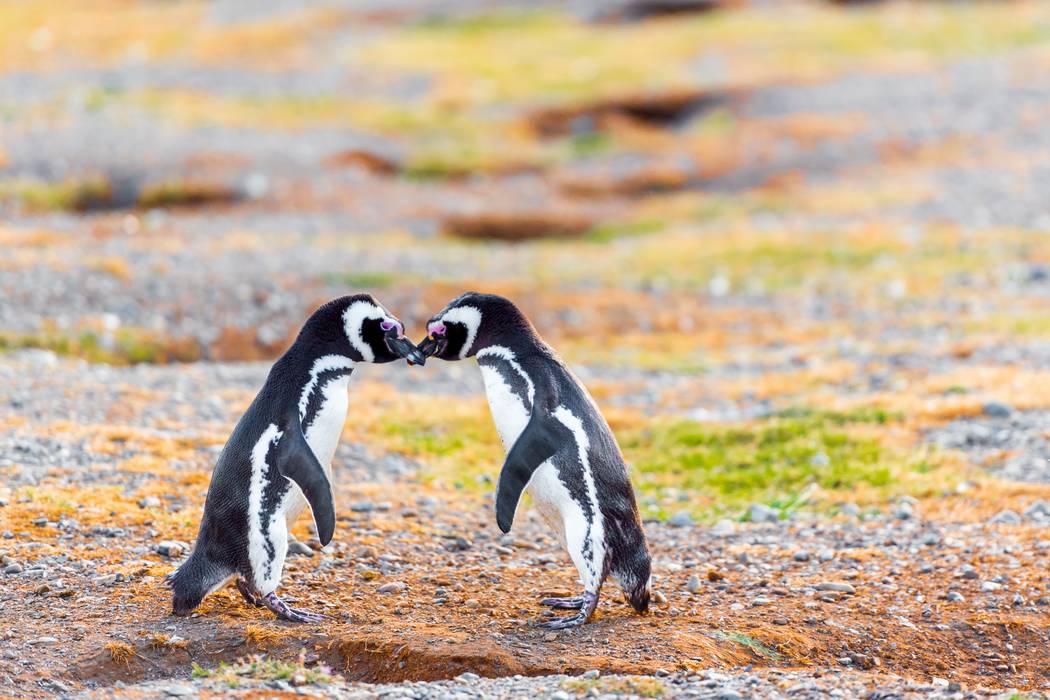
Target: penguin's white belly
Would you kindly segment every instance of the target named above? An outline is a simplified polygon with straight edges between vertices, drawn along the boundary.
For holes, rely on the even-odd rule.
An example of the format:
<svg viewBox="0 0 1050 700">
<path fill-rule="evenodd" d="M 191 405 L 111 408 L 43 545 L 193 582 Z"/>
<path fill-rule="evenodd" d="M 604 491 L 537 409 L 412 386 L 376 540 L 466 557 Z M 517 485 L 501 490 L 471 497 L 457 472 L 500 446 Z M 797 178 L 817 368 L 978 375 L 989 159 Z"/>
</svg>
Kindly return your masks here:
<svg viewBox="0 0 1050 700">
<path fill-rule="evenodd" d="M 305 426 L 305 439 L 324 470 L 331 484 L 333 480 L 331 463 L 338 445 L 348 411 L 348 392 L 349 374 L 332 380 L 314 390 L 322 392 L 323 400 L 320 408 L 315 415 L 309 425 Z M 282 509 L 290 526 L 306 506 L 307 502 L 299 487 L 290 481 L 291 486 L 282 503 Z"/>
<path fill-rule="evenodd" d="M 495 425 L 506 450 L 510 450 L 523 431 L 530 418 L 528 410 L 518 394 L 513 391 L 496 368 L 481 365 L 486 390 L 486 394 Z M 526 488 L 541 515 L 556 532 L 564 545 L 565 511 L 579 510 L 562 484 L 552 463 L 548 460 L 538 467 Z"/>
<path fill-rule="evenodd" d="M 521 398 L 511 390 L 497 369 L 489 366 L 480 366 L 486 389 L 486 394 L 495 425 L 506 451 L 511 448 L 529 421 L 529 413 Z"/>
</svg>

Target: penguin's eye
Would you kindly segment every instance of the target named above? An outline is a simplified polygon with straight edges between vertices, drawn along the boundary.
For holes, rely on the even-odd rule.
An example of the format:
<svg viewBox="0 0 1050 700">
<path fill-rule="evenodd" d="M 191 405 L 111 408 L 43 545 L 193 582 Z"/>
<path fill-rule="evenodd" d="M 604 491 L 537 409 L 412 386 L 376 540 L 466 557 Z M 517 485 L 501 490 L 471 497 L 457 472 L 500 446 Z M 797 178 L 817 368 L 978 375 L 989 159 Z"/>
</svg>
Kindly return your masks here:
<svg viewBox="0 0 1050 700">
<path fill-rule="evenodd" d="M 447 330 L 443 322 L 434 322 L 429 324 L 427 328 L 429 334 L 433 336 L 439 337 L 445 335 Z"/>
<path fill-rule="evenodd" d="M 389 331 L 400 326 L 400 324 L 396 322 L 389 319 L 384 319 L 380 325 L 381 329 L 385 332 Z"/>
</svg>

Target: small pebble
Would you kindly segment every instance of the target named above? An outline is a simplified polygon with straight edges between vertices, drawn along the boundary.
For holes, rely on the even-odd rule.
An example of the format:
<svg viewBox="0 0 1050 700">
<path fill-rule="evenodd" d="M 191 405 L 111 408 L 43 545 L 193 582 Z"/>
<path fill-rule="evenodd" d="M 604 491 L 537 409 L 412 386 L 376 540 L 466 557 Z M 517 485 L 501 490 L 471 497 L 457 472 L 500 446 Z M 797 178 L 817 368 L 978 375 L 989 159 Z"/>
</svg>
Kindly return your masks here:
<svg viewBox="0 0 1050 700">
<path fill-rule="evenodd" d="M 669 525 L 676 528 L 689 527 L 693 525 L 693 520 L 689 511 L 685 510 L 680 510 L 672 515 L 668 522 Z"/>
<path fill-rule="evenodd" d="M 996 401 L 989 401 L 983 405 L 983 412 L 985 416 L 995 418 L 1006 418 L 1010 416 L 1012 412 L 1011 407 L 1004 403 Z"/>
<path fill-rule="evenodd" d="M 1014 511 L 1009 509 L 1005 509 L 994 516 L 988 521 L 992 524 L 1007 524 L 1011 525 L 1020 524 L 1022 520 L 1020 515 L 1019 515 Z"/>
<path fill-rule="evenodd" d="M 855 593 L 855 588 L 850 584 L 842 582 L 821 582 L 815 588 L 820 591 L 831 591 L 849 594 L 851 595 Z"/>
</svg>

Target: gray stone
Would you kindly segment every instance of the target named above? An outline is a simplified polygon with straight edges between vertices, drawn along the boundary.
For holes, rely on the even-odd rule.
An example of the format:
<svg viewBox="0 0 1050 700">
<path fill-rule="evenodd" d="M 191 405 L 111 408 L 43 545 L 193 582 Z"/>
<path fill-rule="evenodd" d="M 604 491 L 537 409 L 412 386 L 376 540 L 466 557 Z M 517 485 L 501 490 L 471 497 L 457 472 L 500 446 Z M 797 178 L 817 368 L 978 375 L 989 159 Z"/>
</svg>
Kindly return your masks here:
<svg viewBox="0 0 1050 700">
<path fill-rule="evenodd" d="M 690 527 L 693 523 L 692 517 L 689 511 L 685 510 L 680 510 L 673 514 L 668 521 L 668 524 L 673 527 Z"/>
<path fill-rule="evenodd" d="M 960 593 L 956 591 L 949 591 L 946 597 L 949 602 L 965 602 L 965 597 Z"/>
<path fill-rule="evenodd" d="M 18 563 L 13 563 L 6 566 L 3 570 L 3 574 L 17 574 L 22 573 L 23 569 Z"/>
<path fill-rule="evenodd" d="M 996 418 L 1005 418 L 1010 416 L 1012 412 L 1011 407 L 1004 403 L 997 401 L 989 401 L 983 405 L 983 412 L 985 416 Z"/>
<path fill-rule="evenodd" d="M 809 552 L 805 550 L 799 550 L 794 553 L 793 559 L 798 562 L 807 562 L 811 559 Z"/>
<path fill-rule="evenodd" d="M 714 536 L 722 537 L 731 535 L 736 532 L 736 525 L 732 520 L 726 519 L 721 519 L 711 528 L 710 533 Z"/>
<path fill-rule="evenodd" d="M 182 543 L 175 541 L 163 541 L 154 546 L 154 550 L 163 557 L 173 558 L 181 556 L 186 551 L 186 547 Z"/>
<path fill-rule="evenodd" d="M 843 582 L 822 582 L 816 585 L 816 589 L 822 591 L 831 591 L 845 593 L 851 595 L 855 593 L 855 588 L 850 584 Z"/>
<path fill-rule="evenodd" d="M 691 593 L 698 593 L 702 587 L 702 583 L 699 575 L 693 573 L 689 578 L 686 585 L 687 590 Z"/>
<path fill-rule="evenodd" d="M 1022 512 L 1025 519 L 1038 522 L 1043 522 L 1050 521 L 1050 502 L 1043 500 L 1037 500 L 1029 506 Z"/>
<path fill-rule="evenodd" d="M 377 590 L 378 593 L 384 594 L 401 592 L 407 589 L 407 583 L 400 581 L 393 581 L 380 586 Z"/>
<path fill-rule="evenodd" d="M 591 669 L 593 670 L 589 670 L 582 674 L 582 677 L 586 679 L 595 679 L 600 677 L 600 671 L 596 669 Z"/>
<path fill-rule="evenodd" d="M 756 503 L 752 503 L 749 507 L 747 514 L 747 518 L 750 522 L 757 523 L 776 523 L 779 519 L 779 512 L 778 510 L 762 504 Z"/>
<path fill-rule="evenodd" d="M 159 498 L 155 496 L 146 496 L 138 501 L 139 508 L 155 508 L 160 506 L 161 502 Z"/>
<path fill-rule="evenodd" d="M 1012 525 L 1021 523 L 1021 516 L 1014 511 L 1009 509 L 1005 509 L 994 516 L 988 521 L 992 524 L 1008 524 Z"/>
</svg>

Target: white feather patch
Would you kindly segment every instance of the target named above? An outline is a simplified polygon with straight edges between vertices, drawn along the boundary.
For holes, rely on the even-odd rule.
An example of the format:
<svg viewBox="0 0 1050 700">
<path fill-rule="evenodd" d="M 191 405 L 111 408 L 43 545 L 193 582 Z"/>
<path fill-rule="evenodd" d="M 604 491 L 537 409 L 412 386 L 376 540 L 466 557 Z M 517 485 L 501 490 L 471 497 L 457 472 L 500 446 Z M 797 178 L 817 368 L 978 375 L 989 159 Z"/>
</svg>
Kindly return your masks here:
<svg viewBox="0 0 1050 700">
<path fill-rule="evenodd" d="M 535 396 L 535 388 L 532 379 L 516 360 L 516 356 L 510 349 L 503 346 L 494 345 L 483 349 L 476 354 L 478 358 L 489 356 L 499 357 L 507 362 L 523 379 L 527 386 L 529 402 L 534 404 Z"/>
<path fill-rule="evenodd" d="M 589 585 L 600 578 L 605 556 L 604 520 L 599 505 L 596 487 L 589 461 L 589 439 L 581 420 L 565 406 L 558 406 L 552 415 L 572 432 L 576 443 L 593 520 L 590 524 L 589 539 L 592 549 L 590 561 L 584 562 L 579 554 L 574 551 L 577 547 L 582 547 L 585 534 L 581 532 L 576 533 L 572 522 L 566 521 L 566 536 L 569 551 L 577 565 L 584 580 L 584 586 L 591 590 Z M 576 523 L 577 528 L 585 523 Z M 581 567 L 582 562 L 587 568 Z"/>
<path fill-rule="evenodd" d="M 275 536 L 280 536 L 279 529 L 286 534 L 281 509 L 275 509 L 273 516 L 265 523 L 262 518 L 262 501 L 265 490 L 269 483 L 268 474 L 269 468 L 267 457 L 272 447 L 278 443 L 283 434 L 275 424 L 270 424 L 257 441 L 252 450 L 251 457 L 252 472 L 249 487 L 249 507 L 248 511 L 249 539 L 249 559 L 254 576 L 256 588 L 264 595 L 276 588 L 275 578 L 279 579 L 286 542 L 277 542 Z M 275 555 L 273 563 L 265 547 L 268 536 L 275 549 Z M 275 527 L 277 519 L 281 521 L 279 526 Z M 268 567 L 271 575 L 265 576 Z M 268 591 L 263 591 L 272 584 Z"/>
<path fill-rule="evenodd" d="M 456 307 L 448 311 L 440 318 L 443 323 L 456 322 L 463 324 L 467 330 L 467 337 L 459 354 L 460 359 L 465 359 L 476 338 L 481 321 L 481 311 L 475 306 L 466 305 Z"/>
<path fill-rule="evenodd" d="M 320 374 L 326 371 L 340 369 L 353 370 L 355 365 L 351 359 L 343 356 L 331 354 L 321 357 L 314 361 L 310 371 L 310 378 L 301 393 L 298 406 L 300 421 L 305 418 L 306 412 L 310 397 L 316 387 Z"/>
<path fill-rule="evenodd" d="M 366 301 L 356 301 L 348 306 L 343 315 L 344 325 L 344 331 L 350 343 L 358 352 L 365 362 L 373 362 L 375 358 L 372 348 L 364 340 L 361 333 L 363 322 L 367 319 L 383 319 L 388 318 L 387 312 L 379 306 Z"/>
</svg>

